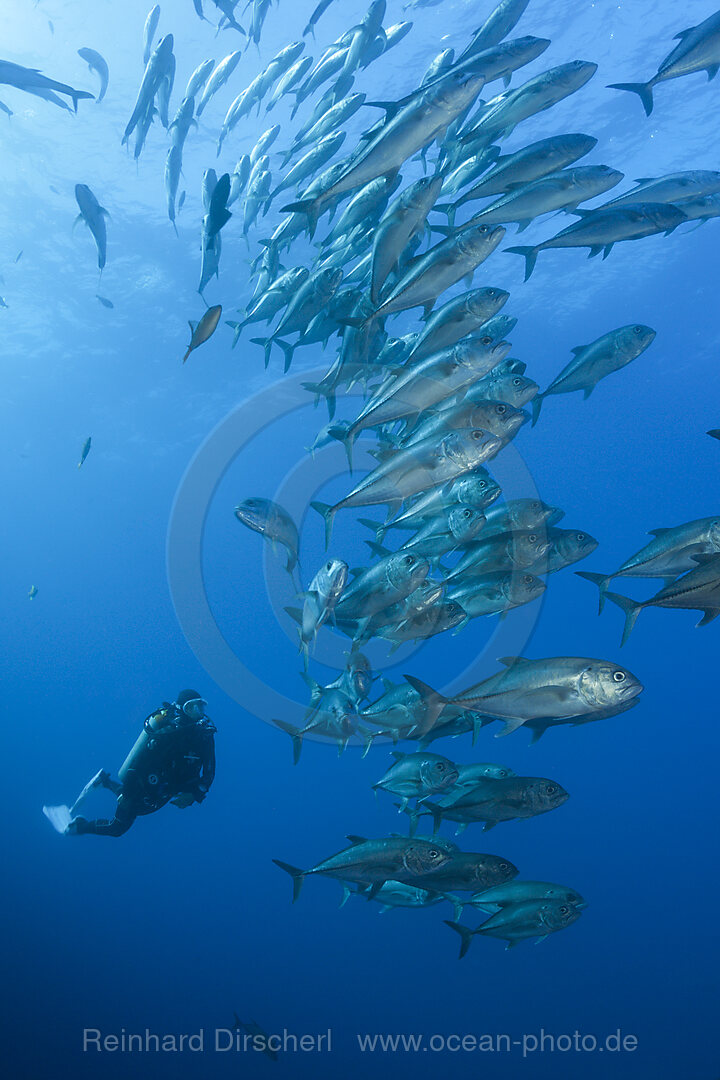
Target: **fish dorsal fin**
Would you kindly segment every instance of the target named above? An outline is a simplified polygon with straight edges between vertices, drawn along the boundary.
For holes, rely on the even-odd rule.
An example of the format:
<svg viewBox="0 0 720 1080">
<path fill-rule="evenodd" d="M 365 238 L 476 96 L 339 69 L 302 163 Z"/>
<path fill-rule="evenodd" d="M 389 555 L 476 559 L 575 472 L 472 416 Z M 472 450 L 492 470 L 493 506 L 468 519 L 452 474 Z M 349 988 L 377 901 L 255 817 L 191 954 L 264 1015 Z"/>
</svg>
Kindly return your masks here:
<svg viewBox="0 0 720 1080">
<path fill-rule="evenodd" d="M 366 568 L 362 567 L 357 568 L 353 568 L 349 570 L 349 573 L 356 577 L 363 573 Z"/>
<path fill-rule="evenodd" d="M 691 554 L 690 557 L 692 561 L 699 565 L 703 565 L 717 560 L 720 562 L 719 556 L 717 552 L 713 553 L 703 553 Z"/>
<path fill-rule="evenodd" d="M 507 657 L 498 658 L 498 662 L 508 667 L 510 667 L 518 663 L 527 663 L 531 662 L 526 658 L 519 656 L 505 656 Z"/>
<path fill-rule="evenodd" d="M 294 607 L 285 607 L 286 613 L 297 623 L 302 623 L 302 619 L 303 615 L 302 611 L 298 608 Z"/>
<path fill-rule="evenodd" d="M 387 121 L 391 120 L 398 113 L 402 107 L 403 103 L 397 101 L 393 102 L 389 101 L 366 101 L 364 103 L 365 107 L 377 108 L 385 111 Z"/>
<path fill-rule="evenodd" d="M 370 549 L 372 553 L 381 558 L 391 555 L 392 553 L 389 549 L 380 544 L 375 541 L 369 540 L 364 541 Z"/>
<path fill-rule="evenodd" d="M 356 845 L 363 844 L 367 842 L 367 838 L 353 834 L 348 834 L 347 838 L 352 845 Z"/>
<path fill-rule="evenodd" d="M 638 184 L 642 184 L 651 182 L 655 178 L 651 177 L 645 177 L 641 178 L 635 178 L 634 183 Z"/>
<path fill-rule="evenodd" d="M 668 528 L 659 528 L 657 529 L 649 530 L 648 535 L 659 537 L 669 532 L 671 530 Z"/>
<path fill-rule="evenodd" d="M 407 755 L 403 752 L 397 751 L 391 751 L 391 755 L 398 761 L 403 759 Z"/>
<path fill-rule="evenodd" d="M 384 689 L 387 691 L 393 690 L 395 685 L 391 679 L 383 677 L 382 682 Z"/>
<path fill-rule="evenodd" d="M 686 29 L 678 33 L 674 36 L 674 40 L 682 40 L 686 36 L 696 29 L 694 26 Z"/>
<path fill-rule="evenodd" d="M 188 320 L 188 324 L 190 328 L 191 332 L 191 334 L 194 334 L 198 324 L 195 322 Z"/>
<path fill-rule="evenodd" d="M 587 347 L 585 346 L 572 347 L 571 351 L 575 356 L 579 355 L 584 352 Z"/>
</svg>

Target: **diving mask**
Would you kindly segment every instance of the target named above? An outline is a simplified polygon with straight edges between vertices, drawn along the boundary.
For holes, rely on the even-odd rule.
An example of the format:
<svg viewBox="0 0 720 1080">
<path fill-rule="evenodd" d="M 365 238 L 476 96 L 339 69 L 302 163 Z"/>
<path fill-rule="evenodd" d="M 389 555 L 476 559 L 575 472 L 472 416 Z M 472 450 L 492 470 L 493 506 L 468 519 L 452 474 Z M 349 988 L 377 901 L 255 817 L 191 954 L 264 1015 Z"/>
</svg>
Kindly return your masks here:
<svg viewBox="0 0 720 1080">
<path fill-rule="evenodd" d="M 188 700 L 182 707 L 183 712 L 190 720 L 197 722 L 204 718 L 207 705 L 207 700 L 200 698 Z"/>
</svg>

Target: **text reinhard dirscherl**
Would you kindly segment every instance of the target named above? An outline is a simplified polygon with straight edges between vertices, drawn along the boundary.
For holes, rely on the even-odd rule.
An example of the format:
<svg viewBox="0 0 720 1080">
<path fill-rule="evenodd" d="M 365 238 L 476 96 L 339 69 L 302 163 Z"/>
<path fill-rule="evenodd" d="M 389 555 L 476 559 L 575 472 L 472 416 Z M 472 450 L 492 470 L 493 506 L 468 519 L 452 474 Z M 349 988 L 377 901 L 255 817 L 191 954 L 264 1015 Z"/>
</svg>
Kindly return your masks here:
<svg viewBox="0 0 720 1080">
<path fill-rule="evenodd" d="M 333 1051 L 333 1032 L 296 1034 L 284 1029 L 280 1033 L 249 1032 L 236 1028 L 201 1029 L 194 1033 L 160 1033 L 149 1031 L 129 1033 L 124 1029 L 114 1033 L 107 1033 L 95 1028 L 84 1028 L 82 1043 L 83 1052 L 119 1053 L 202 1053 L 253 1052 L 274 1055 L 285 1052 L 326 1053 Z M 450 1053 L 467 1052 L 504 1053 L 518 1053 L 524 1058 L 539 1053 L 633 1053 L 639 1048 L 637 1036 L 616 1031 L 600 1036 L 575 1032 L 571 1034 L 551 1034 L 542 1030 L 516 1037 L 505 1034 L 462 1035 L 370 1034 L 355 1034 L 357 1049 L 362 1053 L 415 1053 L 419 1052 Z"/>
</svg>

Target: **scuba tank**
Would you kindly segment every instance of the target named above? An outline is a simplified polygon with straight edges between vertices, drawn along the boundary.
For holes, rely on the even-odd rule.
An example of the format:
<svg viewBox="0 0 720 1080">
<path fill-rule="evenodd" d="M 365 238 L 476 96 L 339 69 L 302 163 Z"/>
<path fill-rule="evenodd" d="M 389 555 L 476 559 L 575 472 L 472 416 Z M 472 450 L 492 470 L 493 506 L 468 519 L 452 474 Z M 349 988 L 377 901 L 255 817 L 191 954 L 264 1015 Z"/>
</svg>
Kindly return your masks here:
<svg viewBox="0 0 720 1080">
<path fill-rule="evenodd" d="M 118 777 L 121 783 L 125 782 L 130 771 L 135 770 L 142 759 L 148 752 L 153 750 L 159 739 L 170 730 L 174 730 L 179 711 L 175 705 L 163 701 L 163 705 L 148 716 L 143 723 L 143 729 L 119 770 Z"/>
</svg>

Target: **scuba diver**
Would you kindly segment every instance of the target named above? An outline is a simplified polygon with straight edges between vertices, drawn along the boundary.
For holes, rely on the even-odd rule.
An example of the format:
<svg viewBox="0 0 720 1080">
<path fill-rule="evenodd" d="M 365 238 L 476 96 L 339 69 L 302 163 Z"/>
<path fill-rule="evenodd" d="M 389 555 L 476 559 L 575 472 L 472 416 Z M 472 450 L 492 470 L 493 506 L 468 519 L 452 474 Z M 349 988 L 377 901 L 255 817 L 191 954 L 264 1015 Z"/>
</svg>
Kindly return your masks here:
<svg viewBox="0 0 720 1080">
<path fill-rule="evenodd" d="M 180 692 L 175 703 L 165 703 L 145 719 L 142 731 L 118 773 L 118 782 L 102 769 L 85 786 L 73 806 L 43 806 L 43 812 L 60 834 L 92 834 L 117 837 L 125 834 L 138 816 L 150 814 L 170 802 L 182 809 L 203 801 L 214 779 L 215 769 L 214 725 L 205 714 L 207 703 L 196 690 L 187 689 Z M 110 790 L 118 799 L 113 819 L 88 820 L 75 813 L 91 791 L 101 787 Z"/>
</svg>

